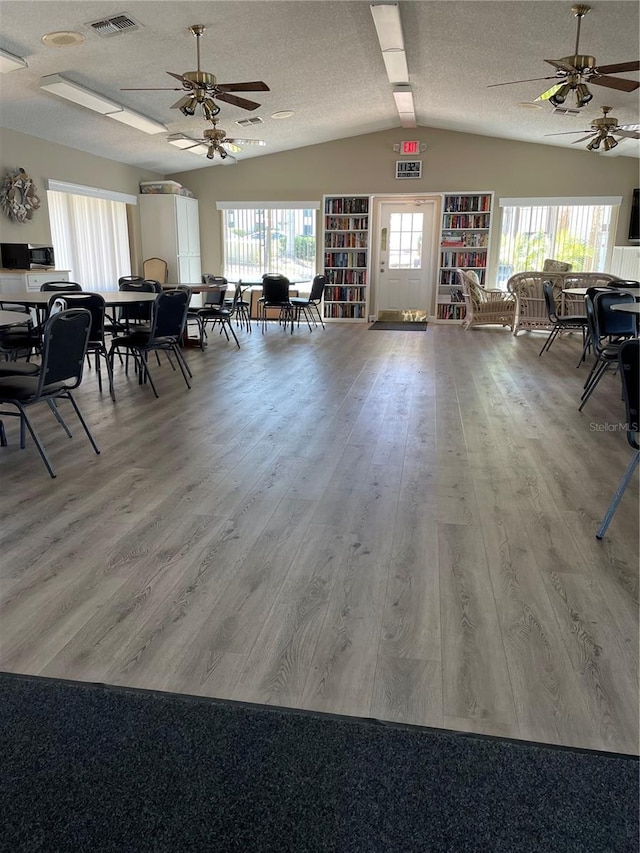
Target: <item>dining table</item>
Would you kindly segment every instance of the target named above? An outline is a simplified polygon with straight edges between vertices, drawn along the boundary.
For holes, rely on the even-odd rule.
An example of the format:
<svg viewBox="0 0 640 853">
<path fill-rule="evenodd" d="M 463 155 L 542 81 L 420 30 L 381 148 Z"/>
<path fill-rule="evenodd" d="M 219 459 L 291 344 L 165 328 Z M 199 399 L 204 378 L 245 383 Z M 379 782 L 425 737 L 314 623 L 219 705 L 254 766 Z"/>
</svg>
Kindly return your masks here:
<svg viewBox="0 0 640 853">
<path fill-rule="evenodd" d="M 43 309 L 47 307 L 51 299 L 57 296 L 63 299 L 65 295 L 65 291 L 39 291 L 18 290 L 6 293 L 0 293 L 0 309 L 5 304 L 19 304 L 28 308 Z M 104 298 L 106 307 L 124 307 L 128 305 L 155 301 L 157 293 L 118 291 L 96 291 L 84 290 L 76 292 L 87 295 L 93 293 L 97 293 Z"/>
<path fill-rule="evenodd" d="M 5 310 L 0 310 L 0 329 L 19 324 L 27 324 L 30 319 L 29 315 L 17 311 Z"/>
</svg>

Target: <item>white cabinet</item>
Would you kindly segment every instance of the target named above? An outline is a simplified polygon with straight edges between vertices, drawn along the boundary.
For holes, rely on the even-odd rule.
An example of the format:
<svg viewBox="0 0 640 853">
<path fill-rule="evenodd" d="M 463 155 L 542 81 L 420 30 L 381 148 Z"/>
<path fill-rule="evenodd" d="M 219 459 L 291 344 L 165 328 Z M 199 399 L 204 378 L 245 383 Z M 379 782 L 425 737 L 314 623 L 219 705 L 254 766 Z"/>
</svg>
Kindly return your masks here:
<svg viewBox="0 0 640 853">
<path fill-rule="evenodd" d="M 138 197 L 140 210 L 142 249 L 144 258 L 158 257 L 168 261 L 168 282 L 182 284 L 201 283 L 201 273 L 199 222 L 198 203 L 197 199 L 168 194 L 142 194 Z"/>
<path fill-rule="evenodd" d="M 0 293 L 8 293 L 26 290 L 33 291 L 40 291 L 42 284 L 53 281 L 69 281 L 69 270 L 33 271 L 29 270 L 0 270 Z"/>
</svg>

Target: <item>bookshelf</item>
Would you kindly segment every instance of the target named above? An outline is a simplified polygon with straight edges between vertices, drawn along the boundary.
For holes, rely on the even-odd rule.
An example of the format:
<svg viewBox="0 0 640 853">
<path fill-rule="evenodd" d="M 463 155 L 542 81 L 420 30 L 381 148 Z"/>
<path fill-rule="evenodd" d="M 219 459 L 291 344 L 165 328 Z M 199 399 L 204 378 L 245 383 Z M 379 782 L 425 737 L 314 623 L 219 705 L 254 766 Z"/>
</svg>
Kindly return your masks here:
<svg viewBox="0 0 640 853">
<path fill-rule="evenodd" d="M 485 286 L 489 242 L 493 204 L 493 192 L 461 192 L 443 194 L 442 215 L 440 241 L 436 319 L 443 322 L 453 321 L 460 322 L 464 319 L 465 309 L 456 276 L 456 268 L 472 269 L 477 273 L 481 285 Z"/>
<path fill-rule="evenodd" d="M 369 238 L 369 220 L 370 196 L 346 195 L 332 195 L 324 197 L 323 240 L 323 266 L 327 285 L 324 292 L 323 316 L 328 321 L 363 322 L 367 320 L 368 300 Z"/>
</svg>

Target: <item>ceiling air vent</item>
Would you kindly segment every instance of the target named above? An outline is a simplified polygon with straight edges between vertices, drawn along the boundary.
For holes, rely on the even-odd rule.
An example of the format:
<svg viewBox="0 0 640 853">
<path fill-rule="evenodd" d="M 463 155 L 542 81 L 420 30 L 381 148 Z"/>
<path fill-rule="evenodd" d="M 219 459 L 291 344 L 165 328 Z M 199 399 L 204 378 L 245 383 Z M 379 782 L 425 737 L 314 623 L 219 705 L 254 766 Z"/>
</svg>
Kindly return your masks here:
<svg viewBox="0 0 640 853">
<path fill-rule="evenodd" d="M 258 124 L 263 123 L 263 119 L 258 116 L 254 116 L 256 117 L 251 117 L 239 120 L 235 122 L 238 125 L 244 127 Z"/>
<path fill-rule="evenodd" d="M 88 26 L 98 35 L 102 37 L 111 37 L 125 32 L 139 29 L 140 25 L 127 14 L 120 14 L 101 20 L 89 23 Z"/>
<path fill-rule="evenodd" d="M 580 110 L 571 108 L 557 107 L 553 109 L 553 114 L 563 115 L 568 116 L 575 116 L 580 115 Z"/>
</svg>

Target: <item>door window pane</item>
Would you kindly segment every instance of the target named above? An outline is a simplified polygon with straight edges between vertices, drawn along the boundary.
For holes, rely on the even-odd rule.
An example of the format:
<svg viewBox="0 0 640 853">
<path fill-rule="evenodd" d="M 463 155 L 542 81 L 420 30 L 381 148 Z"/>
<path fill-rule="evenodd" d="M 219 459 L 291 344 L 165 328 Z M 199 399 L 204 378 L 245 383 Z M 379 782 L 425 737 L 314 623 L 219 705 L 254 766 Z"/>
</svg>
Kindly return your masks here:
<svg viewBox="0 0 640 853">
<path fill-rule="evenodd" d="M 418 269 L 422 267 L 422 249 L 423 213 L 403 213 L 390 213 L 389 230 L 389 246 L 388 269 Z"/>
</svg>

